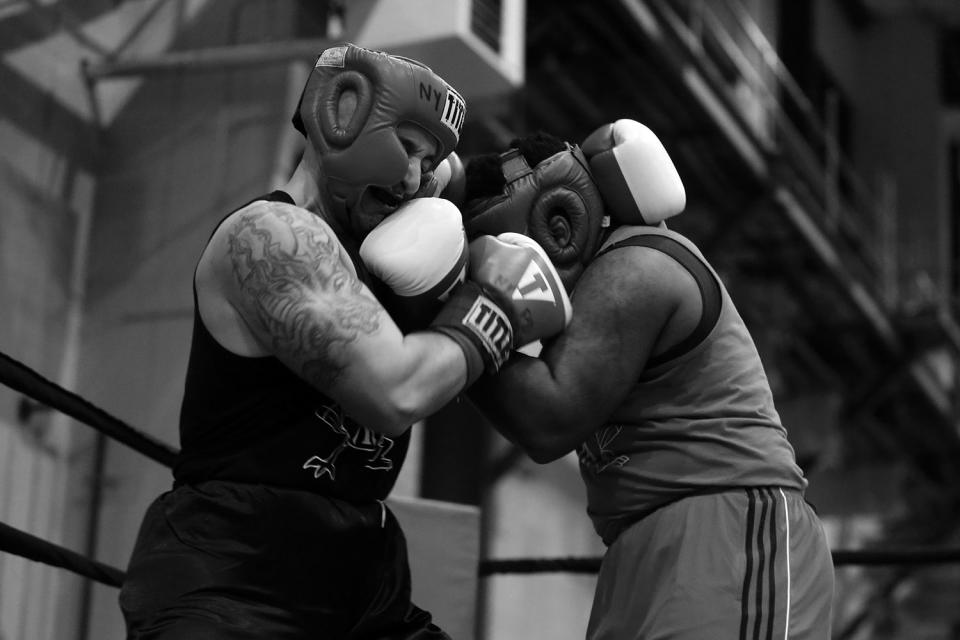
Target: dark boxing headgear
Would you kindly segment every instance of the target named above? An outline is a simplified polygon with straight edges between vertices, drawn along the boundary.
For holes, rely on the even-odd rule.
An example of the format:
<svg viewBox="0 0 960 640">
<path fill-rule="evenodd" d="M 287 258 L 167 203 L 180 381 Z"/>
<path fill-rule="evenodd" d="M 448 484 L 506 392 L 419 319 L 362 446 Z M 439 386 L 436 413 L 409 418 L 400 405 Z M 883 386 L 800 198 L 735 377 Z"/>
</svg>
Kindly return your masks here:
<svg viewBox="0 0 960 640">
<path fill-rule="evenodd" d="M 577 146 L 564 143 L 565 149 L 549 156 L 531 168 L 519 149 L 513 148 L 499 155 L 500 165 L 506 183 L 501 194 L 471 199 L 465 206 L 465 226 L 470 239 L 483 234 L 495 235 L 507 231 L 522 233 L 534 239 L 542 246 L 559 273 L 567 290 L 571 289 L 597 250 L 604 221 L 604 206 L 583 154 Z M 468 198 L 470 194 L 471 165 L 467 164 Z"/>
<path fill-rule="evenodd" d="M 414 60 L 366 49 L 350 44 L 344 44 L 326 49 L 318 58 L 304 89 L 293 123 L 315 150 L 328 180 L 328 188 L 336 206 L 353 206 L 368 186 L 390 188 L 401 182 L 406 174 L 408 157 L 397 134 L 397 125 L 403 122 L 418 124 L 436 139 L 438 147 L 435 167 L 457 146 L 465 115 L 465 104 L 461 95 L 428 67 Z M 353 92 L 358 100 L 356 108 L 346 125 L 341 125 L 339 108 L 345 92 Z"/>
</svg>

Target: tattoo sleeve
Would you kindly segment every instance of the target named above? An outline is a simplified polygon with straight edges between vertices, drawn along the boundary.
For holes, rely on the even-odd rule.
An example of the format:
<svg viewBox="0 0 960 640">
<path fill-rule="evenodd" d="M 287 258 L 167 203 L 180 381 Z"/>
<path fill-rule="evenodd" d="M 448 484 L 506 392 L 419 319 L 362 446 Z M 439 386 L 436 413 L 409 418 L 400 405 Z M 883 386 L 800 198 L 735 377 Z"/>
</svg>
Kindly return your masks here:
<svg viewBox="0 0 960 640">
<path fill-rule="evenodd" d="M 263 203 L 240 216 L 230 230 L 227 249 L 232 268 L 247 308 L 254 317 L 247 320 L 258 324 L 271 341 L 274 353 L 289 363 L 295 363 L 304 379 L 320 388 L 326 388 L 337 380 L 346 366 L 342 348 L 362 335 L 379 329 L 381 308 L 374 298 L 364 292 L 363 286 L 341 261 L 339 244 L 331 230 L 311 213 L 280 203 Z"/>
</svg>

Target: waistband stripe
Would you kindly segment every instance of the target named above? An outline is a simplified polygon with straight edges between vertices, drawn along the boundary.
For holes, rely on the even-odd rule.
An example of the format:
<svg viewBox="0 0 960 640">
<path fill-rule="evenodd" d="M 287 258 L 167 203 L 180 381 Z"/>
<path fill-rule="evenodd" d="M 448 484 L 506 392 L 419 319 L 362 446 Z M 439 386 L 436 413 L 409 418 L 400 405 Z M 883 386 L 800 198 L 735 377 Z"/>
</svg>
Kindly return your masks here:
<svg viewBox="0 0 960 640">
<path fill-rule="evenodd" d="M 745 541 L 746 562 L 741 604 L 740 640 L 773 640 L 773 630 L 776 607 L 776 584 L 775 563 L 778 546 L 776 531 L 777 505 L 772 488 L 746 489 L 748 504 Z"/>
</svg>

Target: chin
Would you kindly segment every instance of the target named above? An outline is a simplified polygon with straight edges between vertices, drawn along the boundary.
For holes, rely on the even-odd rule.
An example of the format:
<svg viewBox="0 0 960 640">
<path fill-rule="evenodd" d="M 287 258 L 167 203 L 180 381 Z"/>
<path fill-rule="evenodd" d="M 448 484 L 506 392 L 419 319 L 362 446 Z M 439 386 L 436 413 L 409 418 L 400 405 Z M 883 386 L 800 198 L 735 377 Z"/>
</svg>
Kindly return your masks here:
<svg viewBox="0 0 960 640">
<path fill-rule="evenodd" d="M 396 209 L 385 207 L 382 203 L 375 207 L 358 207 L 351 213 L 351 226 L 358 237 L 363 238 L 392 213 Z"/>
</svg>

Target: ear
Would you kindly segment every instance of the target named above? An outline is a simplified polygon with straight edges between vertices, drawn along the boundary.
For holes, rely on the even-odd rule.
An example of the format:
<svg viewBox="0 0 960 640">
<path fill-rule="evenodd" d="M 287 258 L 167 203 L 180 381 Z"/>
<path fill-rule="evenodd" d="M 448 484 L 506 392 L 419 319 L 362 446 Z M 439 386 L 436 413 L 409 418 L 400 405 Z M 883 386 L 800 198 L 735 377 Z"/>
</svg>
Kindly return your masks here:
<svg viewBox="0 0 960 640">
<path fill-rule="evenodd" d="M 583 266 L 591 256 L 585 254 L 589 251 L 593 234 L 590 226 L 591 216 L 588 205 L 577 191 L 564 187 L 553 187 L 542 192 L 532 206 L 527 221 L 527 234 L 541 245 L 569 289 L 582 272 Z"/>
<path fill-rule="evenodd" d="M 330 145 L 343 148 L 353 143 L 363 128 L 370 113 L 373 103 L 373 88 L 368 78 L 357 71 L 346 71 L 334 77 L 317 98 L 316 104 L 311 105 L 319 121 L 323 138 Z M 352 113 L 343 113 L 340 108 L 348 108 L 355 103 Z M 347 93 L 353 97 L 347 98 Z"/>
</svg>

